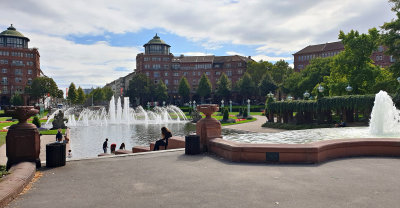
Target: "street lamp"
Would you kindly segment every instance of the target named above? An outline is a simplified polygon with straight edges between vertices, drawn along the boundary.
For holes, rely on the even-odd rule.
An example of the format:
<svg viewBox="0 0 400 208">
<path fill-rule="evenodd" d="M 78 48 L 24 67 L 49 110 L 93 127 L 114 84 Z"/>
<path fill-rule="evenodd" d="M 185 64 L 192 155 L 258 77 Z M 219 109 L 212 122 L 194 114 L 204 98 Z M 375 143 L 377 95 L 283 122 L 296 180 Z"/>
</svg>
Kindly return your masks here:
<svg viewBox="0 0 400 208">
<path fill-rule="evenodd" d="M 310 93 L 308 93 L 307 89 L 303 95 L 306 100 L 310 97 Z"/>
<path fill-rule="evenodd" d="M 165 106 L 166 102 L 167 101 L 163 101 L 163 108 Z"/>
<path fill-rule="evenodd" d="M 232 112 L 232 100 L 229 101 L 230 105 L 230 112 Z"/>
<path fill-rule="evenodd" d="M 353 89 L 349 84 L 348 85 L 345 89 L 346 91 L 350 93 Z"/>
<path fill-rule="evenodd" d="M 271 91 L 266 95 L 270 98 L 272 98 L 274 95 Z"/>
<path fill-rule="evenodd" d="M 317 88 L 320 93 L 323 93 L 324 89 L 324 88 L 320 83 L 318 87 L 319 88 Z"/>
<path fill-rule="evenodd" d="M 150 107 L 150 102 L 147 102 L 147 108 L 149 111 Z"/>
<path fill-rule="evenodd" d="M 293 99 L 294 98 L 290 95 L 288 95 L 287 100 L 292 101 Z"/>
<path fill-rule="evenodd" d="M 224 100 L 221 100 L 221 108 L 224 108 Z"/>
<path fill-rule="evenodd" d="M 196 101 L 193 101 L 193 109 L 197 108 L 196 107 Z"/>
<path fill-rule="evenodd" d="M 400 77 L 398 77 L 397 80 L 400 84 Z"/>
<path fill-rule="evenodd" d="M 250 99 L 247 100 L 248 105 L 247 108 L 248 106 L 247 113 L 249 117 L 250 115 Z"/>
</svg>

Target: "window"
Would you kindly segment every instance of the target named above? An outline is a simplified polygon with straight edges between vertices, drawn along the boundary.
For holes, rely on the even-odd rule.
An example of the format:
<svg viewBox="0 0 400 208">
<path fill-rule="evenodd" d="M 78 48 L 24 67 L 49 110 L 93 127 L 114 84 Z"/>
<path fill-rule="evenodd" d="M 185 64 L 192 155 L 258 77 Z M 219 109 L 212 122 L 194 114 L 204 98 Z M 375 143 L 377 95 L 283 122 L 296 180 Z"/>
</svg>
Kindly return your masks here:
<svg viewBox="0 0 400 208">
<path fill-rule="evenodd" d="M 152 57 L 152 61 L 161 61 L 161 58 L 159 57 Z"/>
<path fill-rule="evenodd" d="M 17 60 L 13 60 L 12 63 L 12 65 L 21 66 L 23 66 L 23 64 L 24 66 L 23 61 Z"/>
<path fill-rule="evenodd" d="M 2 73 L 7 73 L 7 69 L 5 68 L 3 68 L 2 71 Z"/>
<path fill-rule="evenodd" d="M 303 65 L 298 65 L 298 69 L 303 69 Z"/>
<path fill-rule="evenodd" d="M 33 62 L 29 61 L 27 63 L 28 66 L 33 66 Z M 22 62 L 21 60 L 21 65 L 23 65 Z"/>
<path fill-rule="evenodd" d="M 154 72 L 154 77 L 160 77 L 160 73 L 158 72 Z"/>
<path fill-rule="evenodd" d="M 164 76 L 168 76 L 168 72 L 166 72 L 165 71 Z"/>
<path fill-rule="evenodd" d="M 146 72 L 146 76 L 149 77 L 150 76 L 149 72 Z"/>
<path fill-rule="evenodd" d="M 179 73 L 178 72 L 174 72 L 173 75 L 174 76 L 179 76 Z"/>
<path fill-rule="evenodd" d="M 231 68 L 231 64 L 229 63 L 227 63 L 226 66 L 226 68 Z"/>
<path fill-rule="evenodd" d="M 216 70 L 215 75 L 220 75 L 222 73 L 218 71 L 217 72 Z"/>
<path fill-rule="evenodd" d="M 8 94 L 8 87 L 7 86 L 3 86 L 2 94 L 3 93 L 4 94 Z"/>
<path fill-rule="evenodd" d="M 161 68 L 160 64 L 153 64 L 152 68 L 155 69 L 160 69 Z"/>
<path fill-rule="evenodd" d="M 198 72 L 198 76 L 201 76 L 201 72 Z"/>
<path fill-rule="evenodd" d="M 172 64 L 172 69 L 179 69 L 180 67 L 180 65 L 178 64 Z"/>
<path fill-rule="evenodd" d="M 392 56 L 390 56 L 390 62 L 393 62 L 391 63 L 395 62 L 395 58 Z"/>
<path fill-rule="evenodd" d="M 242 62 L 239 62 L 237 66 L 240 67 L 242 66 Z"/>
<path fill-rule="evenodd" d="M 187 74 L 189 73 L 185 72 L 184 71 L 183 76 L 187 76 Z"/>
<path fill-rule="evenodd" d="M 197 84 L 197 80 L 195 79 L 193 79 L 192 82 L 193 84 Z"/>
<path fill-rule="evenodd" d="M 192 75 L 195 76 L 196 74 L 196 72 L 192 72 Z"/>
<path fill-rule="evenodd" d="M 16 77 L 15 80 L 16 83 L 21 83 L 22 82 L 22 78 L 20 77 Z"/>
<path fill-rule="evenodd" d="M 228 70 L 230 71 L 227 71 L 227 76 L 232 76 L 232 71 Z"/>
<path fill-rule="evenodd" d="M 210 75 L 210 71 L 209 73 L 207 70 L 206 75 Z"/>
<path fill-rule="evenodd" d="M 169 61 L 171 59 L 168 57 L 163 57 L 163 61 Z"/>
<path fill-rule="evenodd" d="M 169 69 L 169 65 L 167 64 L 165 64 L 164 67 L 164 69 Z"/>
<path fill-rule="evenodd" d="M 168 85 L 169 83 L 168 79 L 165 79 L 164 81 L 165 85 Z"/>
<path fill-rule="evenodd" d="M 179 83 L 178 80 L 175 79 L 174 82 L 175 86 L 176 85 Z"/>
<path fill-rule="evenodd" d="M 0 60 L 0 64 L 8 64 L 8 60 Z"/>
<path fill-rule="evenodd" d="M 378 52 L 383 52 L 383 46 L 378 46 Z"/>
<path fill-rule="evenodd" d="M 236 72 L 239 74 L 243 74 L 243 70 L 241 69 Z"/>
<path fill-rule="evenodd" d="M 27 84 L 30 85 L 32 84 L 32 79 L 30 78 L 28 78 Z"/>
<path fill-rule="evenodd" d="M 15 75 L 22 75 L 23 73 L 22 74 L 22 69 L 15 69 Z"/>
<path fill-rule="evenodd" d="M 32 70 L 30 69 L 28 69 L 28 73 L 29 75 L 32 74 Z"/>
<path fill-rule="evenodd" d="M 383 60 L 383 56 L 382 55 L 378 55 L 377 57 L 376 55 L 376 61 L 378 61 Z"/>
<path fill-rule="evenodd" d="M 144 61 L 149 61 L 151 59 L 148 57 L 144 57 Z"/>
<path fill-rule="evenodd" d="M 7 77 L 2 77 L 2 84 L 8 84 L 8 80 Z"/>
</svg>

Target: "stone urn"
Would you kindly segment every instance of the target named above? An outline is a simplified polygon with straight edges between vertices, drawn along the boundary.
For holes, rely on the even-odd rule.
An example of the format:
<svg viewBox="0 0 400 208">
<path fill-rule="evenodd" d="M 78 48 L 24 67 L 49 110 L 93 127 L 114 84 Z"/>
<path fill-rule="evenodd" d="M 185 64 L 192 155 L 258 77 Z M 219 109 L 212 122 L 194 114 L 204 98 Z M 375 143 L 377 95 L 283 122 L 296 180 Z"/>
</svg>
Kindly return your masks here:
<svg viewBox="0 0 400 208">
<path fill-rule="evenodd" d="M 27 123 L 27 119 L 34 115 L 38 114 L 39 110 L 36 109 L 32 106 L 19 106 L 11 109 L 6 112 L 13 117 L 18 119 L 20 122 L 9 127 L 8 132 L 6 138 L 6 156 L 8 157 L 7 166 L 8 170 L 11 166 L 20 162 L 28 161 L 29 162 L 36 162 L 37 167 L 40 167 L 40 160 L 39 156 L 40 152 L 40 137 L 37 128 L 34 124 Z"/>
<path fill-rule="evenodd" d="M 221 131 L 221 123 L 216 119 L 211 117 L 211 115 L 219 110 L 219 106 L 215 104 L 208 104 L 206 105 L 200 105 L 196 107 L 198 111 L 203 113 L 206 117 L 198 121 L 196 125 L 196 134 L 200 137 L 201 151 L 206 152 L 208 149 L 208 141 L 211 139 L 218 138 L 222 138 Z"/>
</svg>

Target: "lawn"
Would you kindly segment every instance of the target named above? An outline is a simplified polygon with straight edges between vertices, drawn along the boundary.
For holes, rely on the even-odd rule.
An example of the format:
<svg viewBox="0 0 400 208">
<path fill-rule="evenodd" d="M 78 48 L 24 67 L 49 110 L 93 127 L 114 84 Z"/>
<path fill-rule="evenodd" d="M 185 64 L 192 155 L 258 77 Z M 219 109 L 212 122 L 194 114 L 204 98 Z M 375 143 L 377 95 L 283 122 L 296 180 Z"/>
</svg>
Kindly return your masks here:
<svg viewBox="0 0 400 208">
<path fill-rule="evenodd" d="M 233 112 L 229 113 L 229 119 L 234 119 L 237 121 L 234 123 L 222 123 L 222 126 L 232 125 L 244 123 L 251 122 L 257 120 L 256 118 L 248 119 L 245 120 L 239 119 L 235 116 L 239 113 L 237 112 Z M 222 120 L 223 118 L 223 116 L 219 116 L 218 113 L 220 112 L 216 112 L 212 114 L 212 118 L 214 118 L 218 120 Z M 255 113 L 251 113 L 251 115 L 260 115 L 263 113 L 259 112 L 253 112 Z M 189 120 L 190 118 L 191 120 L 191 116 L 189 116 L 186 112 L 185 114 Z M 202 117 L 205 118 L 205 115 L 202 114 Z"/>
</svg>

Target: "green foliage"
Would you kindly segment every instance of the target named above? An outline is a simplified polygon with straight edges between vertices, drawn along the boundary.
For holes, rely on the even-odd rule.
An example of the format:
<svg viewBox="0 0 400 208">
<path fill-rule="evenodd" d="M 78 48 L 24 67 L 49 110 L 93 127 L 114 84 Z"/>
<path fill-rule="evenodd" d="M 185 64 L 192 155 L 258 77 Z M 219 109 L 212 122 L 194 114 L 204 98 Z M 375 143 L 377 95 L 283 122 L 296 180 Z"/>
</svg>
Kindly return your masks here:
<svg viewBox="0 0 400 208">
<path fill-rule="evenodd" d="M 32 123 L 36 125 L 37 128 L 40 128 L 41 127 L 41 123 L 38 117 L 39 116 L 34 116 L 32 122 Z"/>
<path fill-rule="evenodd" d="M 151 81 L 145 74 L 139 73 L 134 75 L 132 79 L 130 80 L 128 89 L 127 94 L 129 96 L 131 104 L 132 103 L 136 103 L 137 100 L 139 104 L 140 104 L 144 106 L 147 102 L 151 101 L 151 99 L 153 95 L 152 93 L 153 85 Z"/>
<path fill-rule="evenodd" d="M 272 71 L 273 65 L 272 63 L 266 61 L 262 61 L 262 59 L 260 62 L 256 62 L 252 61 L 247 64 L 247 68 L 246 72 L 250 75 L 251 79 L 254 81 L 255 85 L 258 85 L 263 77 L 265 73 Z"/>
<path fill-rule="evenodd" d="M 225 120 L 225 121 L 229 119 L 229 110 L 226 108 L 224 108 L 223 113 L 223 120 Z"/>
<path fill-rule="evenodd" d="M 162 101 L 166 101 L 168 98 L 168 91 L 167 87 L 161 79 L 160 81 L 157 85 L 155 89 L 155 94 L 154 94 L 156 98 L 156 100 L 160 102 L 161 103 Z"/>
<path fill-rule="evenodd" d="M 180 80 L 178 90 L 179 95 L 182 97 L 183 101 L 183 102 L 187 102 L 189 100 L 190 96 L 190 86 L 188 81 L 185 76 L 184 78 L 182 75 L 182 78 Z"/>
<path fill-rule="evenodd" d="M 385 52 L 389 55 L 392 55 L 395 59 L 395 61 L 391 67 L 390 66 L 390 71 L 393 73 L 395 78 L 400 76 L 400 49 L 399 45 L 400 39 L 400 1 L 396 0 L 389 0 L 389 2 L 393 3 L 392 11 L 396 12 L 396 18 L 389 22 L 384 23 L 381 27 L 382 28 L 381 43 L 386 46 L 387 46 L 387 52 Z"/>
<path fill-rule="evenodd" d="M 106 86 L 102 88 L 103 94 L 104 94 L 104 98 L 102 98 L 106 101 L 109 101 L 114 94 L 114 93 L 111 88 L 112 87 L 108 87 Z"/>
<path fill-rule="evenodd" d="M 248 112 L 246 108 L 243 108 L 242 113 L 243 111 L 243 118 L 247 118 L 248 116 Z"/>
<path fill-rule="evenodd" d="M 251 97 L 251 96 L 255 95 L 256 90 L 256 86 L 254 81 L 252 79 L 249 73 L 246 72 L 240 80 L 238 81 L 239 93 L 243 96 Z"/>
<path fill-rule="evenodd" d="M 13 94 L 10 100 L 11 105 L 18 106 L 22 106 L 24 104 L 22 96 L 18 93 L 14 93 L 16 94 Z"/>
<path fill-rule="evenodd" d="M 38 77 L 34 79 L 31 85 L 26 87 L 26 89 L 25 89 L 28 94 L 30 94 L 30 97 L 34 99 L 39 99 L 43 98 L 49 94 L 51 95 L 49 96 L 57 97 L 58 93 L 58 88 L 56 84 L 52 78 L 46 77 Z"/>
<path fill-rule="evenodd" d="M 199 82 L 199 85 L 197 90 L 197 94 L 203 99 L 211 95 L 212 89 L 212 85 L 206 74 L 204 73 L 201 78 Z"/>
<path fill-rule="evenodd" d="M 265 96 L 270 92 L 275 92 L 275 91 L 277 88 L 277 86 L 273 80 L 270 74 L 269 73 L 265 73 L 263 77 L 258 86 L 260 93 L 261 96 Z"/>
<path fill-rule="evenodd" d="M 58 98 L 64 98 L 64 94 L 63 90 L 59 89 L 58 90 L 56 96 Z"/>
<path fill-rule="evenodd" d="M 272 78 L 272 79 L 277 86 L 279 86 L 283 84 L 285 79 L 289 76 L 294 72 L 293 68 L 290 67 L 288 62 L 287 62 L 283 60 L 279 60 L 274 64 L 270 73 Z"/>
<path fill-rule="evenodd" d="M 72 82 L 69 87 L 68 90 L 68 94 L 67 99 L 70 103 L 75 104 L 77 100 L 77 93 L 75 84 Z"/>
<path fill-rule="evenodd" d="M 83 90 L 80 86 L 77 91 L 77 95 L 76 102 L 74 103 L 79 104 L 83 104 L 85 101 L 85 95 Z"/>
<path fill-rule="evenodd" d="M 230 98 L 231 90 L 231 81 L 230 81 L 225 73 L 222 73 L 222 74 L 217 83 L 217 86 L 215 94 L 220 98 L 227 100 Z"/>
</svg>

